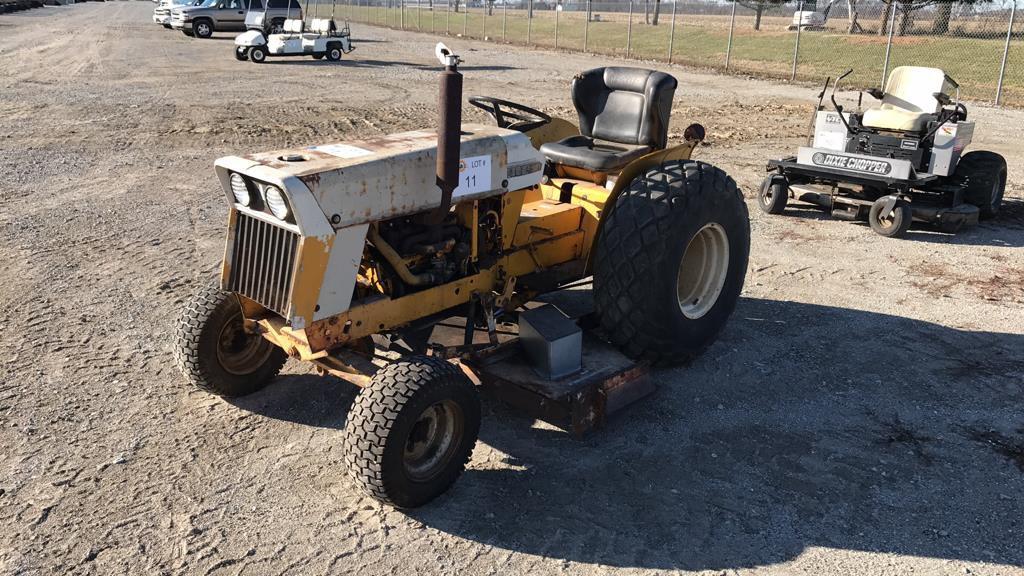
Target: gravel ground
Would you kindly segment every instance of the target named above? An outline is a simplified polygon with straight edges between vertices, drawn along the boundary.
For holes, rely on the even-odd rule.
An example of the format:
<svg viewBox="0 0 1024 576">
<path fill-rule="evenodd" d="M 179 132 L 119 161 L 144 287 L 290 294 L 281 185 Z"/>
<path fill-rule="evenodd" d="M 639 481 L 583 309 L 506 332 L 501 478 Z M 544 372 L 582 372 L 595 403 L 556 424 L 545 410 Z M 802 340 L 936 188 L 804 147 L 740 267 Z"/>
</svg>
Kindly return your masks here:
<svg viewBox="0 0 1024 576">
<path fill-rule="evenodd" d="M 433 125 L 436 101 L 432 37 L 356 26 L 357 51 L 338 64 L 286 59 L 259 66 L 232 59 L 231 34 L 197 41 L 150 23 L 148 1 L 46 8 L 0 17 L 0 348 L 0 572 L 94 574 L 644 574 L 657 571 L 741 574 L 1024 574 L 1024 418 L 1019 411 L 1024 373 L 1024 159 L 1019 140 L 1024 112 L 972 106 L 981 146 L 1008 156 L 1011 178 L 1003 217 L 954 236 L 917 228 L 903 241 L 880 238 L 863 225 L 831 220 L 810 209 L 767 218 L 750 203 L 753 235 L 750 267 L 742 300 L 719 342 L 690 367 L 656 372 L 657 391 L 581 442 L 487 399 L 481 439 L 466 473 L 451 492 L 426 508 L 403 514 L 356 493 L 344 474 L 339 433 L 355 391 L 339 380 L 317 378 L 295 363 L 265 391 L 231 403 L 188 389 L 172 364 L 170 334 L 183 300 L 217 271 L 227 211 L 211 168 L 218 155 L 338 141 Z M 696 120 L 708 126 L 709 144 L 698 155 L 732 173 L 751 199 L 767 158 L 787 153 L 799 143 L 814 89 L 664 67 L 679 78 L 672 134 Z M 466 92 L 499 96 L 566 115 L 572 73 L 614 60 L 451 39 L 465 59 Z"/>
</svg>

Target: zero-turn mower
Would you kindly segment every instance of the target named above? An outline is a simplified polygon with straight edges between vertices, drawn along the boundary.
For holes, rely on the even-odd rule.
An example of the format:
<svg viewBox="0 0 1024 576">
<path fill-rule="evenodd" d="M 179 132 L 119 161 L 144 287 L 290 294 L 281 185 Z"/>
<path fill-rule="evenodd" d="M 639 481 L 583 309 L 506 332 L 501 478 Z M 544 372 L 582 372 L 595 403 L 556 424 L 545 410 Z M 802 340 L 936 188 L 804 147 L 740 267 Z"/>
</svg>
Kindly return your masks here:
<svg viewBox="0 0 1024 576">
<path fill-rule="evenodd" d="M 737 304 L 750 253 L 747 209 L 733 179 L 710 164 L 689 160 L 705 131 L 696 123 L 685 130 L 684 142 L 670 146 L 666 135 L 677 79 L 660 72 L 630 68 L 600 68 L 577 75 L 571 85 L 579 126 L 516 103 L 483 96 L 468 99 L 491 114 L 498 126 L 461 123 L 462 83 L 458 57 L 439 44 L 436 52 L 441 64 L 439 127 L 368 139 L 217 159 L 215 167 L 230 209 L 220 285 L 202 290 L 187 305 L 176 332 L 176 361 L 188 380 L 201 389 L 223 396 L 243 396 L 265 387 L 290 356 L 361 387 L 348 414 L 343 434 L 346 463 L 355 482 L 372 497 L 399 507 L 419 507 L 444 492 L 464 470 L 477 438 L 481 416 L 477 387 L 489 388 L 497 397 L 580 434 L 601 424 L 606 416 L 649 391 L 648 367 L 681 363 L 700 355 L 716 338 Z M 593 276 L 593 311 L 572 318 L 535 298 L 586 282 Z"/>
<path fill-rule="evenodd" d="M 858 98 L 858 112 L 847 112 L 836 100 L 835 93 L 840 81 L 853 72 L 847 71 L 835 81 L 830 98 L 833 108 L 827 111 L 821 104 L 831 82 L 827 78 L 813 116 L 807 146 L 800 147 L 796 156 L 770 161 L 759 196 L 759 207 L 768 214 L 782 214 L 791 196 L 830 211 L 834 217 L 851 220 L 867 220 L 874 231 L 886 237 L 904 236 L 913 221 L 927 222 L 946 232 L 954 232 L 983 218 L 994 218 L 999 211 L 1007 179 L 1006 159 L 990 151 L 962 152 L 971 142 L 976 124 L 967 121 L 967 109 L 959 100 L 959 85 L 940 69 L 905 66 L 892 70 L 884 91 L 874 88 L 866 92 L 881 104 L 861 112 L 862 92 Z"/>
</svg>

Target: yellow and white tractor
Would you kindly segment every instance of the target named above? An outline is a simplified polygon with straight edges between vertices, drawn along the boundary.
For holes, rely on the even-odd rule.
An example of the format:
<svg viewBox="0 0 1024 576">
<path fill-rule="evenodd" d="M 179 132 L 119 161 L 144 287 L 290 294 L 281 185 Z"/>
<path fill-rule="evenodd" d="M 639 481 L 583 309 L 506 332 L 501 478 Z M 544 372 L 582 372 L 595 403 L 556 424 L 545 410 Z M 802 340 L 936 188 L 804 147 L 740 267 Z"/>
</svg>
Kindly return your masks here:
<svg viewBox="0 0 1024 576">
<path fill-rule="evenodd" d="M 249 394 L 269 384 L 290 356 L 361 387 L 346 420 L 343 436 L 349 470 L 356 483 L 373 497 L 399 507 L 419 507 L 444 492 L 464 470 L 478 436 L 481 414 L 477 386 L 500 382 L 498 396 L 550 418 L 565 416 L 579 432 L 638 395 L 626 387 L 649 367 L 685 362 L 704 351 L 716 338 L 734 309 L 743 285 L 749 253 L 749 224 L 746 206 L 732 178 L 710 164 L 689 160 L 705 131 L 698 123 L 685 130 L 683 142 L 669 146 L 667 129 L 677 80 L 666 73 L 633 68 L 600 68 L 577 75 L 571 84 L 579 125 L 500 99 L 475 97 L 468 101 L 492 114 L 498 126 L 461 123 L 462 83 L 459 58 L 439 43 L 436 53 L 442 64 L 438 128 L 368 139 L 217 159 L 215 165 L 230 211 L 220 285 L 204 289 L 188 303 L 176 332 L 176 361 L 188 380 L 203 390 L 227 397 Z M 553 306 L 537 306 L 537 297 L 592 280 L 592 313 L 572 320 Z M 512 362 L 523 357 L 529 370 Z"/>
</svg>

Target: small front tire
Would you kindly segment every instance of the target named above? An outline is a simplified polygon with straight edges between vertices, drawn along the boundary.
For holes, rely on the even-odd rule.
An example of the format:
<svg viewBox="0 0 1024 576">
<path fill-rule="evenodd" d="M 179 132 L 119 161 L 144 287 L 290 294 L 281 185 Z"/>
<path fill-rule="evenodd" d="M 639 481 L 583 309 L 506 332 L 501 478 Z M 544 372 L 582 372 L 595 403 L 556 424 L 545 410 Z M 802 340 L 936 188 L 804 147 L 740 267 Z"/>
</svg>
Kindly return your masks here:
<svg viewBox="0 0 1024 576">
<path fill-rule="evenodd" d="M 474 386 L 458 366 L 436 357 L 412 356 L 389 364 L 375 374 L 370 383 L 356 398 L 346 420 L 344 435 L 345 457 L 349 473 L 361 490 L 379 501 L 401 508 L 412 508 L 424 505 L 447 491 L 464 470 L 476 443 L 481 419 L 480 401 Z"/>
<path fill-rule="evenodd" d="M 886 213 L 887 196 L 875 201 L 871 206 L 868 216 L 869 226 L 878 234 L 885 237 L 896 238 L 904 236 L 911 226 L 912 220 L 912 210 L 909 203 L 903 200 L 897 200 L 891 209 Z"/>
<path fill-rule="evenodd" d="M 287 355 L 279 348 L 260 336 L 246 333 L 242 310 L 236 295 L 212 286 L 199 291 L 187 305 L 177 325 L 174 352 L 176 362 L 183 375 L 195 386 L 205 391 L 224 397 L 244 396 L 262 389 L 277 375 L 287 359 Z"/>
<path fill-rule="evenodd" d="M 765 213 L 775 215 L 782 214 L 787 206 L 789 191 L 787 181 L 778 175 L 769 175 L 763 182 L 758 198 L 758 204 L 760 209 Z"/>
<path fill-rule="evenodd" d="M 257 46 L 249 49 L 249 59 L 254 63 L 260 64 L 264 62 L 266 58 L 266 52 L 264 48 Z"/>
<path fill-rule="evenodd" d="M 248 48 L 244 47 L 236 47 L 235 52 L 235 59 L 241 61 L 245 61 L 249 59 Z"/>
<path fill-rule="evenodd" d="M 332 62 L 341 60 L 342 54 L 342 50 L 336 45 L 331 45 L 328 49 L 325 55 L 327 60 Z"/>
</svg>

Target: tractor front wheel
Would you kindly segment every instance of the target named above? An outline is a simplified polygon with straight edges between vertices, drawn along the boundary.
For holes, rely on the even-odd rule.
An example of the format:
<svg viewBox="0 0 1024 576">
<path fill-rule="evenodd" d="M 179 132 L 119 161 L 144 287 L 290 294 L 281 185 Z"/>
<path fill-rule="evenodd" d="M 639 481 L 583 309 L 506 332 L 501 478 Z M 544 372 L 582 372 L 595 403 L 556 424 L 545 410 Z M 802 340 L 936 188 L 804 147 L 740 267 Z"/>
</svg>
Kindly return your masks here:
<svg viewBox="0 0 1024 576">
<path fill-rule="evenodd" d="M 279 348 L 260 336 L 246 333 L 241 307 L 235 294 L 213 287 L 208 287 L 200 291 L 187 305 L 176 329 L 174 355 L 179 368 L 188 380 L 198 388 L 226 398 L 242 396 L 261 390 L 277 375 L 287 359 L 287 355 Z"/>
<path fill-rule="evenodd" d="M 345 456 L 350 474 L 360 488 L 373 498 L 400 508 L 418 507 L 443 494 L 463 472 L 475 445 L 480 426 L 481 412 L 479 397 L 473 385 L 459 367 L 436 357 L 412 356 L 389 364 L 375 374 L 370 383 L 355 399 L 346 421 L 344 433 Z"/>
<path fill-rule="evenodd" d="M 707 163 L 686 160 L 661 164 L 636 177 L 619 195 L 600 230 L 597 241 L 594 271 L 594 296 L 596 312 L 609 339 L 630 357 L 647 359 L 659 364 L 673 364 L 688 361 L 703 352 L 718 336 L 735 307 L 744 282 L 749 253 L 750 229 L 746 205 L 735 181 L 723 171 Z"/>
</svg>

